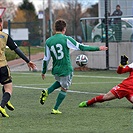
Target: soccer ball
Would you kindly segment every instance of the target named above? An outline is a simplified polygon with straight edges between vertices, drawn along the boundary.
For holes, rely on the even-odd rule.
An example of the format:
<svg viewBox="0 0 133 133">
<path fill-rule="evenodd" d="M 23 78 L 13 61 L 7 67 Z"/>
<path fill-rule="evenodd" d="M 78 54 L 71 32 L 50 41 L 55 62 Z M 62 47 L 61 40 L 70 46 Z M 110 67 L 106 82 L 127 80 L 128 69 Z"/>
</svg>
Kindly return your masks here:
<svg viewBox="0 0 133 133">
<path fill-rule="evenodd" d="M 86 55 L 82 54 L 80 56 L 79 54 L 76 58 L 76 64 L 79 66 L 83 66 L 87 65 L 88 61 L 88 57 Z"/>
</svg>

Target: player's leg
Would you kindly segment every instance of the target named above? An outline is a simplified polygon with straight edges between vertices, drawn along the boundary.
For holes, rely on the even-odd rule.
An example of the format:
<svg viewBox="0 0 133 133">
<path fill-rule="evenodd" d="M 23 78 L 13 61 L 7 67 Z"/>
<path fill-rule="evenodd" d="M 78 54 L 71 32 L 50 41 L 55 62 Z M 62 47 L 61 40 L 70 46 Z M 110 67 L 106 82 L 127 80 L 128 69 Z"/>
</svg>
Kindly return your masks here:
<svg viewBox="0 0 133 133">
<path fill-rule="evenodd" d="M 12 92 L 12 81 L 10 71 L 8 66 L 5 66 L 1 68 L 1 83 L 3 86 L 2 90 L 3 94 L 3 97 L 8 97 L 9 94 L 9 100 L 8 98 L 6 99 L 7 101 L 6 105 L 9 110 L 14 110 L 14 108 L 10 101 L 9 102 Z"/>
<path fill-rule="evenodd" d="M 112 100 L 117 98 L 121 98 L 125 96 L 126 95 L 122 90 L 124 89 L 118 86 L 116 86 L 112 88 L 107 94 L 101 95 L 95 97 L 90 100 L 81 102 L 79 105 L 79 107 L 86 107 L 94 104 L 94 103 L 107 101 Z"/>
<path fill-rule="evenodd" d="M 133 108 L 133 94 L 131 93 L 132 94 L 128 94 L 126 97 L 128 101 L 132 103 L 132 110 Z"/>
<path fill-rule="evenodd" d="M 10 99 L 12 92 L 12 83 L 9 83 L 4 85 L 5 92 L 4 92 L 0 106 L 0 113 L 1 113 L 3 117 L 8 117 L 10 116 L 6 113 L 5 109 L 4 109 L 7 103 Z"/>
<path fill-rule="evenodd" d="M 60 114 L 63 113 L 58 110 L 58 109 L 61 104 L 65 98 L 67 94 L 67 90 L 61 87 L 61 90 L 58 95 L 56 101 L 56 103 L 53 109 L 52 110 L 51 114 Z"/>
<path fill-rule="evenodd" d="M 99 102 L 109 101 L 117 98 L 116 97 L 110 90 L 107 94 L 97 96 L 91 100 L 88 101 L 87 104 L 90 105 L 94 103 Z"/>
<path fill-rule="evenodd" d="M 57 80 L 55 83 L 46 90 L 43 90 L 41 95 L 40 98 L 40 103 L 43 104 L 45 104 L 43 103 L 47 100 L 46 99 L 50 93 L 51 93 L 56 89 L 62 86 L 60 84 Z"/>
<path fill-rule="evenodd" d="M 116 86 L 112 88 L 107 94 L 101 95 L 95 97 L 90 100 L 86 101 L 88 102 L 85 101 L 80 103 L 79 106 L 80 107 L 86 107 L 93 104 L 98 102 L 102 102 L 112 100 L 118 98 L 120 99 L 127 96 L 128 92 L 127 92 L 126 88 L 121 87 L 117 86 Z"/>
<path fill-rule="evenodd" d="M 51 112 L 51 114 L 61 114 L 62 112 L 58 110 L 59 107 L 65 98 L 67 94 L 67 89 L 62 87 L 61 86 L 61 90 L 58 95 L 56 101 L 55 105 Z"/>
<path fill-rule="evenodd" d="M 0 68 L 1 70 L 1 74 L 0 72 L 1 76 L 1 83 L 4 87 L 3 90 L 4 88 L 3 93 L 4 91 L 2 99 L 0 106 L 0 113 L 1 113 L 3 117 L 9 117 L 9 116 L 6 112 L 4 108 L 10 99 L 11 98 L 12 90 L 12 82 L 10 74 L 9 67 L 7 66 L 2 67 Z"/>
<path fill-rule="evenodd" d="M 7 103 L 10 99 L 12 92 L 12 83 L 7 83 L 9 84 L 5 84 L 4 87 L 5 91 L 2 98 L 1 107 L 5 108 L 3 107 L 5 107 Z"/>
<path fill-rule="evenodd" d="M 6 105 L 7 108 L 12 111 L 14 110 L 14 106 L 11 104 L 10 100 L 9 100 Z M 2 89 L 3 95 L 5 92 L 4 86 L 3 85 Z"/>
<path fill-rule="evenodd" d="M 57 80 L 52 86 L 47 89 L 48 95 L 54 91 L 54 90 L 59 88 L 60 87 L 62 86 L 60 84 Z"/>
<path fill-rule="evenodd" d="M 61 90 L 58 95 L 56 101 L 56 103 L 53 109 L 52 110 L 51 114 L 59 114 L 63 113 L 58 110 L 58 109 L 61 104 L 65 98 L 67 94 L 67 91 L 71 84 L 72 80 L 73 73 L 70 74 L 70 75 L 63 77 L 59 77 L 59 81 L 61 86 Z"/>
<path fill-rule="evenodd" d="M 79 107 L 85 107 L 93 105 L 94 103 L 101 102 L 99 103 L 106 101 L 112 100 L 117 98 L 110 90 L 107 94 L 101 95 L 95 97 L 90 100 L 81 102 L 79 105 Z"/>
</svg>

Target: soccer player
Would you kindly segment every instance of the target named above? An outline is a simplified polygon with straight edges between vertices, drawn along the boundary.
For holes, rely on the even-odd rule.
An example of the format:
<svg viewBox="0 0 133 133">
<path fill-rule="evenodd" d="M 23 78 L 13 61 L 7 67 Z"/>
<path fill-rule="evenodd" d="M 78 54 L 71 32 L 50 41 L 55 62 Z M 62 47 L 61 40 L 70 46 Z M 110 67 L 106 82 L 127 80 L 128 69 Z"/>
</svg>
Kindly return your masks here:
<svg viewBox="0 0 133 133">
<path fill-rule="evenodd" d="M 125 56 L 121 56 L 121 62 L 119 66 L 118 67 L 117 72 L 118 74 L 122 74 L 128 72 L 130 73 L 129 77 L 124 80 L 119 84 L 112 88 L 107 94 L 101 95 L 95 97 L 90 100 L 81 102 L 79 105 L 79 107 L 85 107 L 93 105 L 95 103 L 100 102 L 100 103 L 105 101 L 109 101 L 115 99 L 121 99 L 125 97 L 127 98 L 127 100 L 133 104 L 133 63 L 132 63 L 128 65 L 127 66 L 128 61 L 128 57 L 124 55 Z"/>
<path fill-rule="evenodd" d="M 3 26 L 3 22 L 1 18 L 0 19 L 0 82 L 3 86 L 2 91 L 3 91 L 3 95 L 0 106 L 0 113 L 1 113 L 3 117 L 8 117 L 10 116 L 6 113 L 5 106 L 10 110 L 13 111 L 14 109 L 13 105 L 11 104 L 10 100 L 12 93 L 12 80 L 9 67 L 7 63 L 7 62 L 5 55 L 5 50 L 7 45 L 11 50 L 13 50 L 27 63 L 28 67 L 32 68 L 33 70 L 37 67 L 36 66 L 33 62 L 29 61 L 29 60 L 19 48 L 14 42 L 11 37 L 7 34 L 3 32 L 2 33 Z"/>
<path fill-rule="evenodd" d="M 46 78 L 45 77 L 45 74 L 47 69 L 48 63 L 52 56 L 53 62 L 52 74 L 54 75 L 56 81 L 46 90 L 43 90 L 41 95 L 40 98 L 40 103 L 43 104 L 50 93 L 51 93 L 56 89 L 60 87 L 61 89 L 56 100 L 56 102 L 54 107 L 52 110 L 51 114 L 61 114 L 62 112 L 58 110 L 59 107 L 62 102 L 66 96 L 67 92 L 68 89 L 71 84 L 72 80 L 73 72 L 72 64 L 71 66 L 70 54 L 69 50 L 71 49 L 75 50 L 90 51 L 96 51 L 107 50 L 107 47 L 103 46 L 97 47 L 84 45 L 79 43 L 72 38 L 68 36 L 64 35 L 66 31 L 66 26 L 67 26 L 65 21 L 61 19 L 57 19 L 55 23 L 55 28 L 56 34 L 46 40 L 45 47 L 45 55 L 43 60 L 42 75 L 42 79 Z"/>
</svg>

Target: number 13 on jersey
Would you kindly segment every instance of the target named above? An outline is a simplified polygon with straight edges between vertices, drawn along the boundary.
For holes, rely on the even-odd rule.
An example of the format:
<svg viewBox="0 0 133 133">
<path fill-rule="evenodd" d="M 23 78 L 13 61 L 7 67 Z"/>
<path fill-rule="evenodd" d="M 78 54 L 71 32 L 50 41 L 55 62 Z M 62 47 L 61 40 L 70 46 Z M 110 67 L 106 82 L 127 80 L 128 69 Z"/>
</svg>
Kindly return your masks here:
<svg viewBox="0 0 133 133">
<path fill-rule="evenodd" d="M 61 60 L 64 56 L 63 48 L 61 44 L 56 44 L 55 46 L 51 46 L 51 50 L 53 53 L 56 59 Z"/>
</svg>

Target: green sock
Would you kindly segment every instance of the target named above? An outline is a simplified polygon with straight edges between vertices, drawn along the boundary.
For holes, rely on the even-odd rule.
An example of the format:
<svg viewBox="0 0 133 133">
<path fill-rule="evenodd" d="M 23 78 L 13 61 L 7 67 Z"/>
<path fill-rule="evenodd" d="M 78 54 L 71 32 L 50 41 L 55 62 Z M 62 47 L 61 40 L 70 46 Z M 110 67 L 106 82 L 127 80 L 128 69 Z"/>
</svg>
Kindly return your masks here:
<svg viewBox="0 0 133 133">
<path fill-rule="evenodd" d="M 57 80 L 53 85 L 48 88 L 48 94 L 52 93 L 54 90 L 62 86 L 60 84 Z"/>
<path fill-rule="evenodd" d="M 64 91 L 60 91 L 56 101 L 56 103 L 54 108 L 56 111 L 66 96 L 67 93 Z"/>
</svg>

